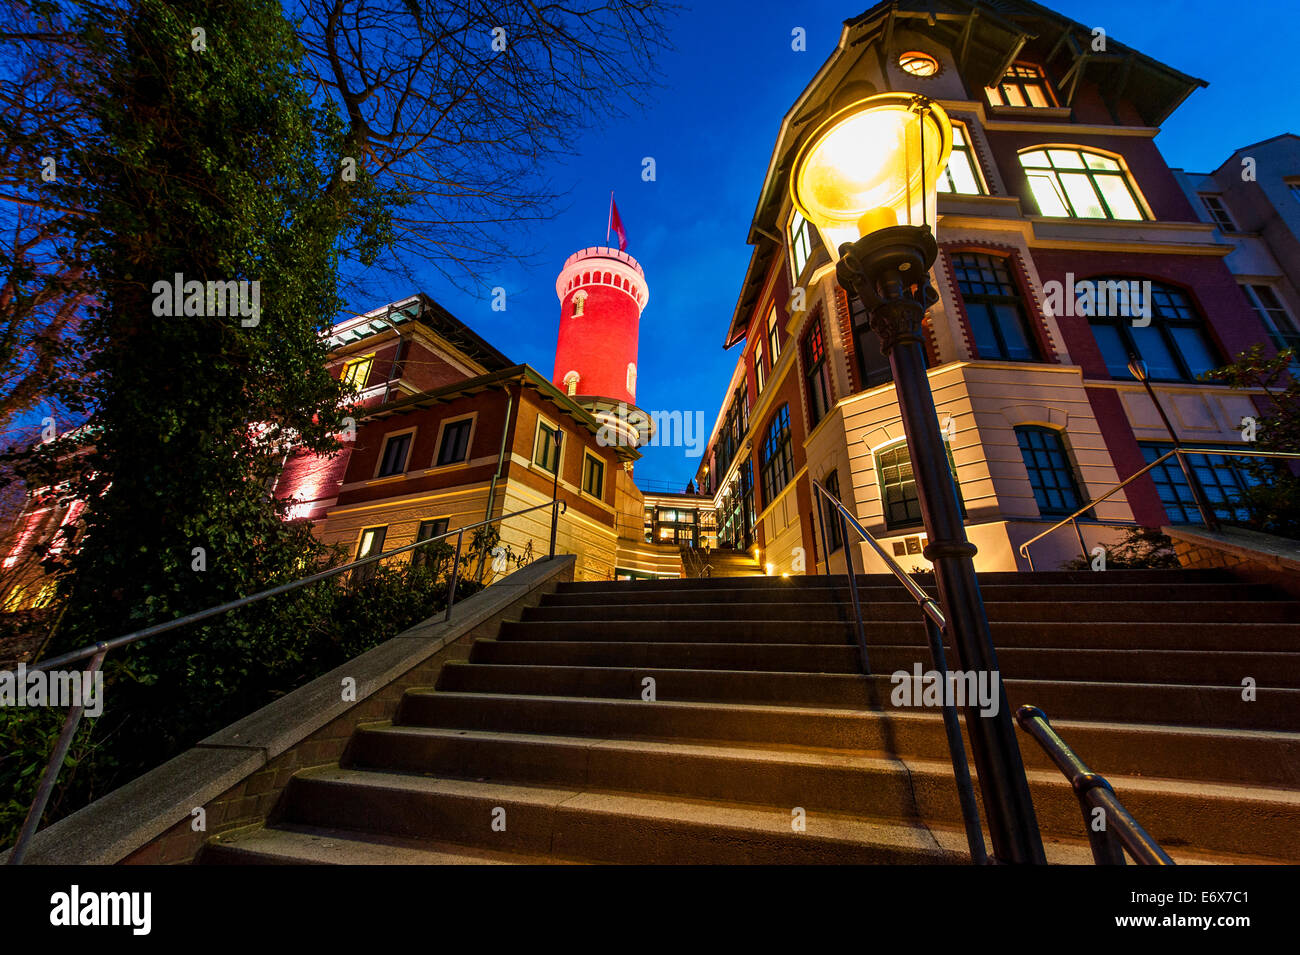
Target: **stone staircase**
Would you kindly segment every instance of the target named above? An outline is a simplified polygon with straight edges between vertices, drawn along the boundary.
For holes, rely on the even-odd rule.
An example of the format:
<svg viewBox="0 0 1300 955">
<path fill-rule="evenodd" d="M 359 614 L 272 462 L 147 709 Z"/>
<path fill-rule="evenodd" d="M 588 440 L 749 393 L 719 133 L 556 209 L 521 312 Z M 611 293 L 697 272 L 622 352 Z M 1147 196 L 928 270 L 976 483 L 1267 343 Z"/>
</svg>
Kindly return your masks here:
<svg viewBox="0 0 1300 955">
<path fill-rule="evenodd" d="M 269 826 L 215 836 L 202 856 L 208 863 L 949 863 L 967 860 L 940 712 L 891 706 L 889 672 L 930 663 L 918 612 L 893 577 L 861 576 L 873 676 L 862 675 L 848 615 L 844 577 L 726 578 L 567 584 L 472 649 L 468 662 L 446 664 L 436 688 L 407 692 L 394 721 L 357 730 L 342 765 L 296 775 Z M 1063 737 L 1090 766 L 1108 777 L 1125 805 L 1178 862 L 1297 862 L 1300 853 L 1300 603 L 1214 571 L 1112 571 L 980 575 L 1010 703 L 1041 705 Z M 1067 782 L 1026 735 L 1018 734 L 1050 861 L 1090 862 L 1080 814 Z M 1242 681 L 1257 682 L 1256 700 L 1243 701 Z"/>
<path fill-rule="evenodd" d="M 689 578 L 712 577 L 763 577 L 764 573 L 752 553 L 725 547 L 712 548 L 706 551 L 694 548 L 682 547 L 682 557 L 684 576 Z"/>
</svg>

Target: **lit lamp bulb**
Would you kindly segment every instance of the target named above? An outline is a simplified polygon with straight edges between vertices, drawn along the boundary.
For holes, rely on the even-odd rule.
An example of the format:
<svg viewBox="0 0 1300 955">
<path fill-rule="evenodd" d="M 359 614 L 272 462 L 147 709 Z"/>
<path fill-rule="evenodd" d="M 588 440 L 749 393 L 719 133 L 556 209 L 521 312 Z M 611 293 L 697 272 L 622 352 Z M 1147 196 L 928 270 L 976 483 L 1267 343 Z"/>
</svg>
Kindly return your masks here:
<svg viewBox="0 0 1300 955">
<path fill-rule="evenodd" d="M 937 104 L 909 93 L 889 93 L 867 97 L 837 112 L 819 126 L 796 155 L 791 184 L 793 200 L 800 213 L 817 228 L 833 260 L 838 261 L 840 245 L 893 226 L 933 224 L 935 217 L 938 176 L 946 166 L 952 146 L 952 127 L 945 112 Z"/>
</svg>

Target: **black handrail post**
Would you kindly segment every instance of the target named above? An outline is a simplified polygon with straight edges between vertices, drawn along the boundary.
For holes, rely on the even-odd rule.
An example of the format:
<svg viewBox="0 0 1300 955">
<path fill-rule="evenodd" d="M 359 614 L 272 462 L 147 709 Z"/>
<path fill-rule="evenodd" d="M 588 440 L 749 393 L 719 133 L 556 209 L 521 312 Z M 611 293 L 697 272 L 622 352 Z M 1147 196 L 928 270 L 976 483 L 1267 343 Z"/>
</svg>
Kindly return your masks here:
<svg viewBox="0 0 1300 955">
<path fill-rule="evenodd" d="M 20 865 L 26 854 L 29 842 L 35 833 L 53 791 L 54 786 L 75 736 L 76 731 L 84 711 L 85 692 L 83 686 L 82 701 L 70 707 L 59 737 L 51 753 L 38 786 L 35 797 L 21 828 L 7 863 L 11 865 Z M 107 650 L 101 642 L 83 679 L 93 679 L 103 663 Z"/>
<path fill-rule="evenodd" d="M 455 591 L 458 579 L 459 561 L 464 531 L 462 528 L 458 533 L 456 547 L 449 576 L 447 607 L 444 617 L 444 622 L 449 621 L 455 598 Z"/>
<path fill-rule="evenodd" d="M 926 310 L 939 299 L 928 277 L 937 255 L 937 244 L 928 226 L 896 226 L 876 231 L 842 247 L 836 274 L 841 286 L 859 296 L 889 361 L 929 544 L 923 552 L 933 565 L 939 597 L 961 669 L 992 676 L 997 682 L 998 706 L 995 715 L 983 716 L 976 701 L 967 702 L 966 721 L 996 859 L 1005 863 L 1046 864 L 1045 854 L 974 565 L 975 547 L 968 542 L 927 373 L 922 331 Z"/>
<path fill-rule="evenodd" d="M 942 714 L 966 835 L 972 862 L 978 865 L 987 864 L 988 858 L 982 830 L 956 707 L 945 693 Z M 923 613 L 933 664 L 943 686 L 947 686 L 947 669 L 942 634 L 938 626 L 929 613 Z"/>
<path fill-rule="evenodd" d="M 1100 788 L 1113 793 L 1113 789 L 1105 778 L 1094 772 L 1076 774 L 1070 782 L 1078 800 L 1095 865 L 1127 865 L 1122 845 L 1110 824 L 1109 816 L 1104 807 L 1093 805 L 1093 791 Z M 1100 830 L 1095 824 L 1095 808 L 1102 811 Z"/>
<path fill-rule="evenodd" d="M 848 540 L 848 523 L 841 510 L 839 514 L 849 590 L 853 607 L 856 629 L 856 634 L 860 651 L 863 673 L 869 676 L 871 672 L 861 606 L 857 586 L 855 569 Z"/>
</svg>

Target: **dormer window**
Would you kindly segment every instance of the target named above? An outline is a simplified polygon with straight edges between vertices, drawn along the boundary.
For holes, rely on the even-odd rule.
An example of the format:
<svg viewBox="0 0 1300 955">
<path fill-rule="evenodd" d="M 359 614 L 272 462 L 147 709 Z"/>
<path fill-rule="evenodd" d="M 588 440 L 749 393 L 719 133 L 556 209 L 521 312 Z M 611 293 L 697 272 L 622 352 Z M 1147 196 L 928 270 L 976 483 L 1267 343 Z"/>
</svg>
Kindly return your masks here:
<svg viewBox="0 0 1300 955">
<path fill-rule="evenodd" d="M 1026 63 L 1015 63 L 996 87 L 988 87 L 986 90 L 990 103 L 995 106 L 1050 108 L 1057 106 L 1055 95 L 1041 68 L 1035 65 Z"/>
</svg>

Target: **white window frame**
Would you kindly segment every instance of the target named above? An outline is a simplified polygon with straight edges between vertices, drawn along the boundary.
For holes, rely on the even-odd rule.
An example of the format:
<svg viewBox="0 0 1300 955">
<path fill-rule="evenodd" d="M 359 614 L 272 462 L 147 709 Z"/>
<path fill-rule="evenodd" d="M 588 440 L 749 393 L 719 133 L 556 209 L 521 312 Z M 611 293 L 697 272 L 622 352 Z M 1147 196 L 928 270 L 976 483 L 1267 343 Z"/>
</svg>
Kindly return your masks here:
<svg viewBox="0 0 1300 955">
<path fill-rule="evenodd" d="M 476 411 L 445 419 L 440 422 L 438 434 L 434 449 L 433 456 L 429 470 L 444 470 L 468 466 L 471 460 L 474 437 L 476 432 L 478 412 Z M 469 419 L 471 423 L 466 445 L 465 456 L 462 460 L 440 465 L 438 461 L 444 440 L 447 426 Z"/>
<path fill-rule="evenodd" d="M 792 274 L 792 282 L 797 284 L 800 276 L 813 254 L 812 225 L 795 209 L 792 214 L 787 230 L 790 254 L 790 263 Z"/>
<path fill-rule="evenodd" d="M 374 469 L 373 479 L 380 480 L 391 480 L 404 476 L 409 469 L 416 442 L 415 437 L 418 430 L 418 425 L 409 428 L 392 431 L 384 434 L 382 438 L 380 450 Z M 386 455 L 386 450 L 390 440 L 407 434 L 411 436 L 401 470 L 392 474 L 380 476 L 380 472 Z"/>
<path fill-rule="evenodd" d="M 549 476 L 562 475 L 564 456 L 568 445 L 567 435 L 557 423 L 539 413 L 536 420 L 533 441 L 529 457 L 530 463 L 533 468 Z M 562 435 L 559 448 L 555 472 L 548 469 L 534 457 L 537 452 L 538 440 L 543 423 L 552 430 L 559 431 Z"/>
<path fill-rule="evenodd" d="M 973 195 L 988 196 L 990 192 L 974 147 L 974 143 L 970 130 L 970 125 L 962 121 L 952 120 L 954 134 L 959 128 L 965 143 L 964 148 L 958 149 L 955 143 L 948 162 L 939 177 L 939 195 Z M 949 170 L 953 156 L 961 156 L 965 158 L 976 185 L 977 192 L 963 192 L 956 189 L 956 181 Z"/>
<path fill-rule="evenodd" d="M 583 465 L 580 477 L 579 490 L 582 496 L 592 500 L 604 503 L 604 495 L 606 475 L 609 469 L 606 461 L 598 455 L 594 453 L 584 446 L 583 451 Z M 593 460 L 601 466 L 601 483 L 599 496 L 590 494 L 586 487 L 587 464 L 588 460 Z"/>
</svg>

